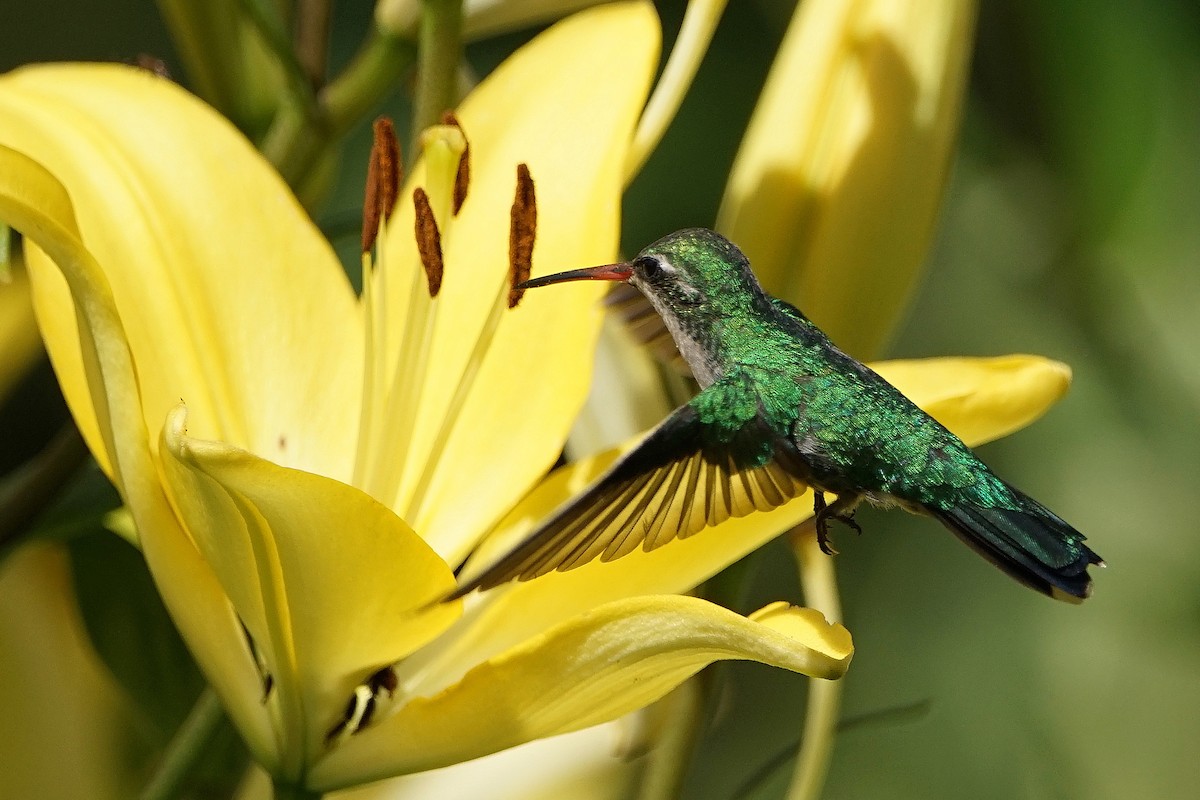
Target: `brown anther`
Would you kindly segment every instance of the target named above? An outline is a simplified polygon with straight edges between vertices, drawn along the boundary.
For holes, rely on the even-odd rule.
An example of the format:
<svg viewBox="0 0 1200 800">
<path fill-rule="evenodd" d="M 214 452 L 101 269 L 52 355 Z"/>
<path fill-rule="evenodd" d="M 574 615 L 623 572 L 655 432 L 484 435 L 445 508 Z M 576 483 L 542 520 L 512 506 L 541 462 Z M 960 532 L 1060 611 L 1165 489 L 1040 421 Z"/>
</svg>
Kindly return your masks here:
<svg viewBox="0 0 1200 800">
<path fill-rule="evenodd" d="M 466 198 L 470 179 L 470 145 L 462 126 L 452 111 L 448 110 L 442 113 L 441 123 L 455 127 L 462 133 L 465 147 L 459 159 L 457 169 L 453 194 L 453 215 L 457 216 Z"/>
<path fill-rule="evenodd" d="M 415 215 L 415 238 L 421 261 L 426 273 L 430 297 L 436 297 L 441 287 L 443 272 L 443 260 L 440 233 L 426 192 L 418 186 L 414 191 L 413 196 Z"/>
<path fill-rule="evenodd" d="M 377 238 L 381 219 L 389 221 L 395 206 L 402 175 L 402 168 L 398 143 L 392 121 L 386 117 L 378 117 L 373 124 L 374 138 L 369 162 L 363 211 L 362 252 L 369 252 Z"/>
<path fill-rule="evenodd" d="M 511 309 L 517 307 L 525 291 L 516 287 L 521 283 L 529 279 L 531 271 L 531 259 L 536 236 L 537 214 L 535 189 L 528 167 L 524 162 L 517 165 L 517 179 L 515 195 L 510 214 L 509 271 L 510 286 L 507 305 Z"/>
<path fill-rule="evenodd" d="M 381 692 L 386 691 L 389 697 L 393 696 L 394 692 L 398 687 L 398 677 L 395 671 L 391 666 L 387 666 L 374 673 L 367 679 L 366 684 L 371 690 L 374 695 L 378 696 Z"/>
</svg>

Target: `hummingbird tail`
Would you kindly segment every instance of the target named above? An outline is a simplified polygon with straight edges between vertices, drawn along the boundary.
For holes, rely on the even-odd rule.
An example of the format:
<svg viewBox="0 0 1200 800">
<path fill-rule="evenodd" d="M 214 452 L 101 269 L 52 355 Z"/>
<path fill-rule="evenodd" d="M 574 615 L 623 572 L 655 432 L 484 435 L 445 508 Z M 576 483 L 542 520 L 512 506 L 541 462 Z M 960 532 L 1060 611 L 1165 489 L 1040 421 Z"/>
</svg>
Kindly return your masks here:
<svg viewBox="0 0 1200 800">
<path fill-rule="evenodd" d="M 1011 489 L 1023 508 L 1016 510 L 965 503 L 946 509 L 930 507 L 926 509 L 964 542 L 1019 582 L 1056 599 L 1077 603 L 1090 596 L 1092 583 L 1087 570 L 1090 564 L 1105 565 L 1100 557 L 1084 543 L 1084 536 L 1042 505 L 1016 490 Z"/>
</svg>

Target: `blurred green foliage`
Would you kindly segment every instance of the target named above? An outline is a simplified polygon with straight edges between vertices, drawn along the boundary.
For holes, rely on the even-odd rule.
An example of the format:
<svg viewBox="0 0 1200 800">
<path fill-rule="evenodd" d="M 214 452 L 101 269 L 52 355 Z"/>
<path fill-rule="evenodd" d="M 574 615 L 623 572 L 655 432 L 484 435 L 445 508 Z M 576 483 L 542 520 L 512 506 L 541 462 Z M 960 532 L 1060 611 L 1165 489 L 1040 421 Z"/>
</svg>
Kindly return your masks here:
<svg viewBox="0 0 1200 800">
<path fill-rule="evenodd" d="M 924 286 L 890 350 L 897 357 L 1032 351 L 1061 359 L 1076 370 L 1073 391 L 1042 423 L 983 450 L 988 463 L 1083 530 L 1110 566 L 1096 576 L 1096 596 L 1079 608 L 1054 603 L 1013 584 L 926 519 L 863 512 L 864 536 L 838 538 L 846 617 L 858 649 L 846 686 L 845 714 L 861 720 L 839 738 L 826 794 L 832 798 L 1186 797 L 1200 781 L 1200 549 L 1192 484 L 1200 466 L 1200 11 L 1186 0 L 1018 0 L 983 3 L 962 142 Z M 691 93 L 665 141 L 626 196 L 624 243 L 630 251 L 675 228 L 712 223 L 727 170 L 788 16 L 789 3 L 733 2 Z M 710 720 L 686 789 L 689 798 L 731 798 L 741 786 L 753 797 L 777 797 L 786 784 L 786 766 L 745 783 L 793 745 L 803 713 L 804 680 L 757 666 L 733 666 L 718 673 Z M 177 79 L 183 76 L 152 1 L 44 0 L 0 5 L 0 70 L 33 60 L 162 58 Z M 318 221 L 345 240 L 347 263 L 354 264 L 362 174 L 369 137 L 364 126 L 349 136 Z M 746 607 L 799 592 L 788 552 L 778 544 L 751 557 L 758 581 Z M 332 62 L 344 64 L 362 35 L 371 3 L 339 2 Z M 474 66 L 484 73 L 529 34 L 500 37 L 468 48 Z M 669 44 L 685 3 L 660 2 Z M 400 87 L 383 105 L 405 130 L 406 98 Z M 62 408 L 45 402 L 47 419 L 30 418 L 30 430 L 54 430 Z M 85 608 L 85 618 L 118 611 L 112 604 Z M 94 576 L 78 577 L 85 598 L 95 593 Z M 117 552 L 104 557 L 136 570 Z"/>
</svg>

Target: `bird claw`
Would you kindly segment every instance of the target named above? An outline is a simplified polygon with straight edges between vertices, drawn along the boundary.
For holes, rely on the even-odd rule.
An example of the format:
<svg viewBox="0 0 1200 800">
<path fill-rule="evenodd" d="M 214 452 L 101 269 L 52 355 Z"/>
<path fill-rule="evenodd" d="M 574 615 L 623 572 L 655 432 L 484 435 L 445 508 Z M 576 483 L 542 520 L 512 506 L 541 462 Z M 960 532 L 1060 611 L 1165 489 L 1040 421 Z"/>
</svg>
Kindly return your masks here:
<svg viewBox="0 0 1200 800">
<path fill-rule="evenodd" d="M 830 545 L 829 526 L 829 520 L 836 520 L 843 523 L 855 531 L 857 535 L 862 535 L 862 528 L 854 519 L 854 512 L 853 508 L 849 513 L 839 513 L 837 502 L 833 506 L 827 505 L 821 492 L 817 490 L 814 494 L 814 509 L 818 546 L 823 553 L 830 556 L 837 555 L 838 551 Z"/>
<path fill-rule="evenodd" d="M 823 519 L 818 525 L 817 536 L 818 545 L 822 553 L 829 556 L 835 556 L 839 552 L 831 546 L 829 542 L 829 535 L 828 528 Z"/>
</svg>

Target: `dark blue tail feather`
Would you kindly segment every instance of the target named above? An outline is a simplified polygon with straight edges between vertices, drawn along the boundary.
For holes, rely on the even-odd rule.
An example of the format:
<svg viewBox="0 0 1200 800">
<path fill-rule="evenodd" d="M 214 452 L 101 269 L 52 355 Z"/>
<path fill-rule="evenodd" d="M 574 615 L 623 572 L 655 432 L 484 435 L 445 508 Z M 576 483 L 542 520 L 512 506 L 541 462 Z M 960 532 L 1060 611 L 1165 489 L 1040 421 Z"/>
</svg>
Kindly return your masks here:
<svg viewBox="0 0 1200 800">
<path fill-rule="evenodd" d="M 991 508 L 965 503 L 946 509 L 927 507 L 927 511 L 938 519 L 968 545 L 1018 581 L 1042 593 L 1058 599 L 1077 603 L 1090 596 L 1092 583 L 1087 571 L 1090 564 L 1104 565 L 1102 559 L 1084 543 L 1085 537 L 1048 509 L 1013 489 L 1023 509 Z"/>
</svg>

